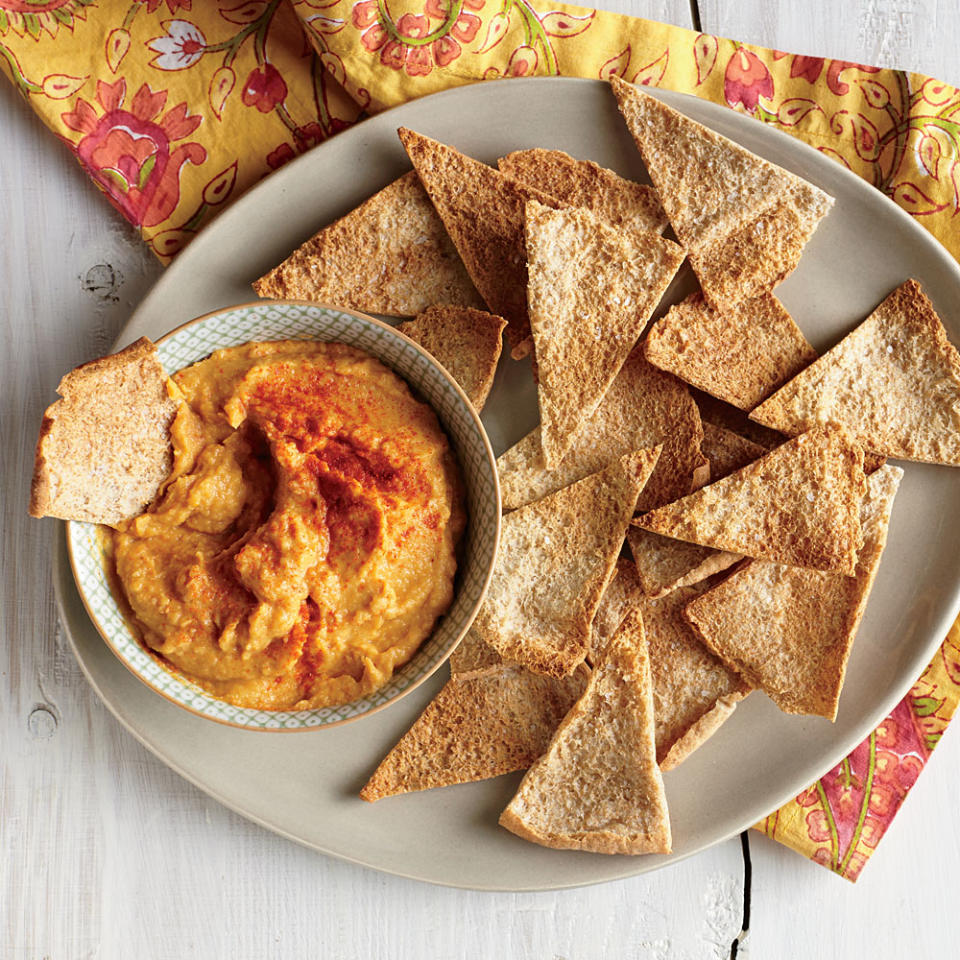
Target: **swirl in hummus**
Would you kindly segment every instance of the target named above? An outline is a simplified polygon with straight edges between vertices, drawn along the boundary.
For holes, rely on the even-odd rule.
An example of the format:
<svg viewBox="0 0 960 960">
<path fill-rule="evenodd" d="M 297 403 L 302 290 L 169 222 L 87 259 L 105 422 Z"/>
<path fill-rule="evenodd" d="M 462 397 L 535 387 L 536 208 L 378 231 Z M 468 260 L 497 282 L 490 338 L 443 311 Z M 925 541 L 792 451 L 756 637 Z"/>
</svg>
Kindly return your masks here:
<svg viewBox="0 0 960 960">
<path fill-rule="evenodd" d="M 122 591 L 144 642 L 193 682 L 234 705 L 270 710 L 315 708 L 347 702 L 380 688 L 414 653 L 452 601 L 457 542 L 465 523 L 456 464 L 432 409 L 415 399 L 401 378 L 367 354 L 341 344 L 282 341 L 224 349 L 172 377 L 184 398 L 173 424 L 174 467 L 154 503 L 142 514 L 112 531 L 112 554 Z"/>
</svg>

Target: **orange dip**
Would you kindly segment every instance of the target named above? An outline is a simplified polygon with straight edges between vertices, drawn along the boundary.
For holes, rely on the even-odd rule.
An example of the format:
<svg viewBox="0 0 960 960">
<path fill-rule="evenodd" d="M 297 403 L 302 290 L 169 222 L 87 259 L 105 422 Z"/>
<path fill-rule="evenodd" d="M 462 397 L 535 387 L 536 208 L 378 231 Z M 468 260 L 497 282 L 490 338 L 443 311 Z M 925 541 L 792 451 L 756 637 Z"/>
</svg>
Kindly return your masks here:
<svg viewBox="0 0 960 960">
<path fill-rule="evenodd" d="M 380 688 L 414 653 L 452 602 L 456 544 L 464 525 L 458 471 L 433 410 L 414 398 L 403 380 L 367 354 L 341 344 L 283 341 L 225 349 L 173 376 L 184 397 L 173 425 L 174 469 L 147 512 L 116 527 L 112 544 L 117 576 L 144 642 L 201 687 L 235 705 L 271 710 L 313 708 L 347 702 Z"/>
</svg>

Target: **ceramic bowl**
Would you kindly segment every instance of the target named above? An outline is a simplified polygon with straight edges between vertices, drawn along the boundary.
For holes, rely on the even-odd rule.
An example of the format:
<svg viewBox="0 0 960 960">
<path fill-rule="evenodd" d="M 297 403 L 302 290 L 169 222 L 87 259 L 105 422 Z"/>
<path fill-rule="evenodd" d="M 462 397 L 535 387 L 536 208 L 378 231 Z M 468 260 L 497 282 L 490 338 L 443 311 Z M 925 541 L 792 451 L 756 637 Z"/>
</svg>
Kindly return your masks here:
<svg viewBox="0 0 960 960">
<path fill-rule="evenodd" d="M 453 604 L 409 662 L 396 671 L 390 682 L 370 695 L 343 705 L 299 711 L 267 711 L 235 706 L 218 699 L 178 673 L 139 641 L 123 616 L 111 588 L 96 525 L 79 522 L 67 523 L 68 550 L 77 586 L 93 622 L 114 653 L 141 680 L 160 695 L 191 712 L 222 723 L 256 730 L 285 731 L 321 728 L 352 721 L 390 705 L 422 683 L 445 661 L 471 624 L 488 587 L 496 555 L 500 528 L 500 494 L 494 454 L 478 415 L 455 380 L 426 351 L 392 327 L 373 318 L 337 308 L 297 302 L 263 301 L 210 313 L 181 326 L 157 341 L 159 357 L 168 375 L 203 359 L 216 350 L 255 341 L 294 339 L 340 342 L 364 350 L 395 371 L 435 412 L 450 441 L 464 481 L 468 520 L 461 547 Z"/>
</svg>

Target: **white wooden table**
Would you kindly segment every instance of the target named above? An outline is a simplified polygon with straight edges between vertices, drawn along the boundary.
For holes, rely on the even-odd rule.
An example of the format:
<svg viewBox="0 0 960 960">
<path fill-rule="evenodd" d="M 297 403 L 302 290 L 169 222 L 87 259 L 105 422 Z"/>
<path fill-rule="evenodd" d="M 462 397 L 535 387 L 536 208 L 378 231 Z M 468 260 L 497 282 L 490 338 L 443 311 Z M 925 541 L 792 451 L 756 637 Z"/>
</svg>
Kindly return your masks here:
<svg viewBox="0 0 960 960">
<path fill-rule="evenodd" d="M 383 875 L 317 855 L 241 820 L 171 772 L 123 730 L 89 689 L 58 629 L 49 580 L 53 521 L 29 521 L 26 509 L 36 427 L 62 372 L 107 350 L 132 310 L 160 273 L 160 266 L 4 81 L 0 86 L 0 288 L 2 299 L 0 438 L 3 520 L 0 667 L 0 957 L 16 960 L 239 958 L 595 958 L 831 957 L 958 956 L 956 914 L 960 875 L 960 730 L 950 730 L 856 887 L 758 835 L 735 839 L 654 875 L 576 891 L 538 894 L 483 894 L 436 888 Z M 950 0 L 698 0 L 603 0 L 607 8 L 691 26 L 789 51 L 920 70 L 959 85 L 960 12 Z"/>
</svg>

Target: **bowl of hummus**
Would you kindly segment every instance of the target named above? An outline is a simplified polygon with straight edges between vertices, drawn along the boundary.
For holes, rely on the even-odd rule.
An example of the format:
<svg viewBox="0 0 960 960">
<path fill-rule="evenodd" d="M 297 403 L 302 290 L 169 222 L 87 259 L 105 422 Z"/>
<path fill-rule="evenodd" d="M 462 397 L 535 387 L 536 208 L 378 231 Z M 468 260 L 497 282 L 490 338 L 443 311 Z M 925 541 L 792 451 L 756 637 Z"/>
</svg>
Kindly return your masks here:
<svg viewBox="0 0 960 960">
<path fill-rule="evenodd" d="M 263 730 L 313 729 L 350 721 L 383 708 L 417 687 L 441 665 L 468 629 L 487 589 L 499 538 L 500 500 L 495 458 L 477 414 L 453 378 L 420 347 L 385 323 L 353 312 L 306 303 L 262 302 L 223 310 L 187 323 L 156 342 L 178 408 L 171 430 L 174 467 L 145 512 L 110 527 L 72 521 L 67 526 L 68 548 L 79 590 L 96 626 L 123 663 L 156 692 L 199 715 L 231 725 Z"/>
</svg>

